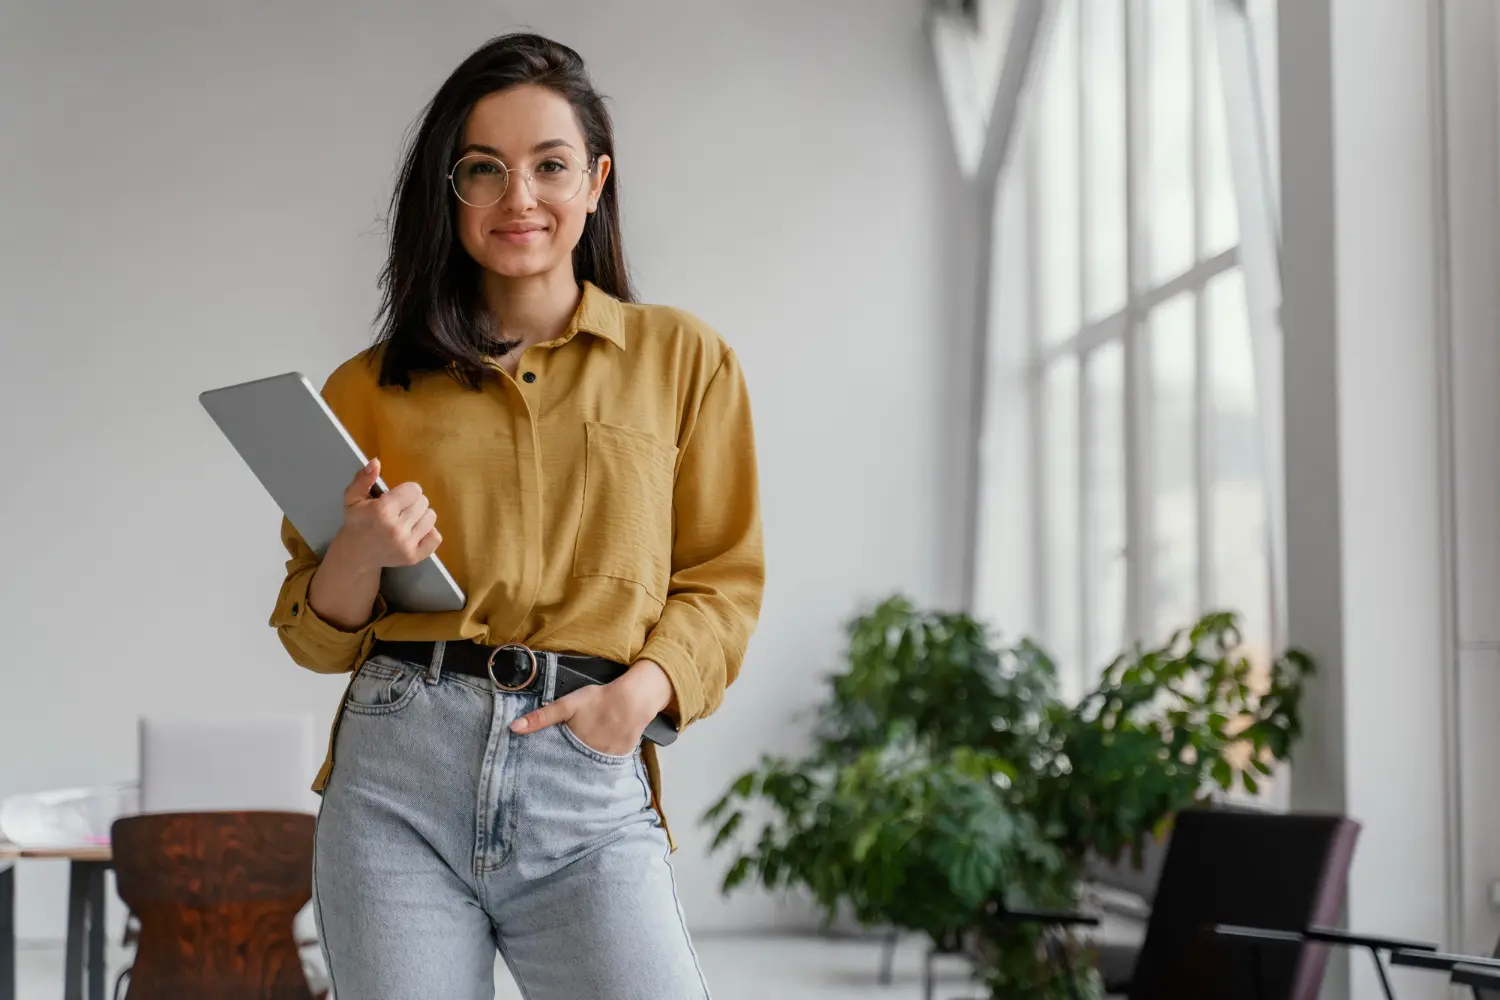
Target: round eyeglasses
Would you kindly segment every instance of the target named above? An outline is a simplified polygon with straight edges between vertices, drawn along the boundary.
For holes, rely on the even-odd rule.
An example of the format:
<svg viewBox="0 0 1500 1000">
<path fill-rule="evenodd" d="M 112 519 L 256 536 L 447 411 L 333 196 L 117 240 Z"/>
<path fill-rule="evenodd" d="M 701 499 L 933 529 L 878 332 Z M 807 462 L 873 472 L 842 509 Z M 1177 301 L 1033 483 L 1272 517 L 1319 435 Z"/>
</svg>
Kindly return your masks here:
<svg viewBox="0 0 1500 1000">
<path fill-rule="evenodd" d="M 554 150 L 545 154 L 528 166 L 513 170 L 496 157 L 477 153 L 465 155 L 456 162 L 449 177 L 454 192 L 463 203 L 475 208 L 487 208 L 496 204 L 505 196 L 513 173 L 520 173 L 533 197 L 540 202 L 550 204 L 566 203 L 576 197 L 583 188 L 588 169 L 572 154 L 565 150 Z"/>
</svg>

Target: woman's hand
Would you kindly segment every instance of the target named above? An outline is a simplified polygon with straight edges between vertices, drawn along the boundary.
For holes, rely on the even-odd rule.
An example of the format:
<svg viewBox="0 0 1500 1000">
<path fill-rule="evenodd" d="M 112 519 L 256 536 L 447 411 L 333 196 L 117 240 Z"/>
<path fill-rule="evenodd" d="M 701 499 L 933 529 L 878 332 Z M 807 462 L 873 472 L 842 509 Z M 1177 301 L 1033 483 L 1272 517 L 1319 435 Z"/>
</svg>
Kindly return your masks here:
<svg viewBox="0 0 1500 1000">
<path fill-rule="evenodd" d="M 650 661 L 640 661 L 623 675 L 610 683 L 585 687 L 573 692 L 518 719 L 511 727 L 516 733 L 530 733 L 564 723 L 581 742 L 593 749 L 606 754 L 622 756 L 632 753 L 641 741 L 646 727 L 671 701 L 671 688 L 665 674 L 658 665 Z"/>
<path fill-rule="evenodd" d="M 335 559 L 366 571 L 376 571 L 388 567 L 408 566 L 421 562 L 436 551 L 443 539 L 435 527 L 436 515 L 418 484 L 409 482 L 398 485 L 376 499 L 369 494 L 380 474 L 380 461 L 374 458 L 350 483 L 345 492 L 345 511 L 343 524 L 329 548 Z"/>
<path fill-rule="evenodd" d="M 380 461 L 372 460 L 346 488 L 344 521 L 313 576 L 308 593 L 309 604 L 324 621 L 347 631 L 359 630 L 370 621 L 376 605 L 382 568 L 415 564 L 435 552 L 442 538 L 433 526 L 436 516 L 418 485 L 406 482 L 376 499 L 369 495 L 380 474 Z"/>
</svg>

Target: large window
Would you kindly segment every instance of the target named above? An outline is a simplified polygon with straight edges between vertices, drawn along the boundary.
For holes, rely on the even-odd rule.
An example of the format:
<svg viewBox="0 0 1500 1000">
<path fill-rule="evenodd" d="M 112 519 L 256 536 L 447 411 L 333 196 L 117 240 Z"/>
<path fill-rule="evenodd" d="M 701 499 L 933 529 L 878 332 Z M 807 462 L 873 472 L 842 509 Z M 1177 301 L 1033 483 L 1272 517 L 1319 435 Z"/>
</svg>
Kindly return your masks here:
<svg viewBox="0 0 1500 1000">
<path fill-rule="evenodd" d="M 1227 88 L 1219 65 L 1225 0 L 1049 0 L 1020 106 L 1019 127 L 1002 167 L 995 202 L 994 283 L 990 324 L 991 368 L 1021 373 L 1003 384 L 1025 400 L 994 400 L 1003 380 L 991 378 L 982 477 L 976 599 L 980 612 L 1038 633 L 1060 660 L 1066 685 L 1074 691 L 1132 640 L 1157 641 L 1209 608 L 1240 611 L 1251 651 L 1269 650 L 1274 632 L 1271 516 L 1251 302 L 1242 225 L 1245 171 L 1232 165 L 1247 146 L 1232 149 L 1231 132 L 1259 109 L 1225 95 L 1250 95 L 1255 87 Z M 1026 558 L 995 561 L 996 537 L 1021 538 Z M 1029 531 L 990 524 L 999 512 L 1024 512 Z M 1012 578 L 1023 563 L 1029 586 L 1017 589 Z M 1003 497 L 1019 488 L 1030 494 L 1023 505 Z M 1023 436 L 1000 423 L 1024 420 Z"/>
</svg>

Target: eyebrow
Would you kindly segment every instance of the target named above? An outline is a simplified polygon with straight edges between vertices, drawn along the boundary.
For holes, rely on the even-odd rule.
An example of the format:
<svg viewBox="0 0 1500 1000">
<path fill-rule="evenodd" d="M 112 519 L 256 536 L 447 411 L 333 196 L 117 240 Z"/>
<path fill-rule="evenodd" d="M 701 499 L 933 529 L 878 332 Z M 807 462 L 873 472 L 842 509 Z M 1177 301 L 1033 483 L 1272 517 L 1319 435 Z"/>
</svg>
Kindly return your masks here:
<svg viewBox="0 0 1500 1000">
<path fill-rule="evenodd" d="M 463 148 L 460 155 L 467 155 L 471 153 L 481 153 L 500 159 L 504 159 L 498 149 L 487 145 L 475 143 L 471 143 Z M 554 138 L 539 143 L 533 147 L 532 153 L 538 153 L 561 147 L 573 149 L 572 144 L 562 138 Z"/>
</svg>

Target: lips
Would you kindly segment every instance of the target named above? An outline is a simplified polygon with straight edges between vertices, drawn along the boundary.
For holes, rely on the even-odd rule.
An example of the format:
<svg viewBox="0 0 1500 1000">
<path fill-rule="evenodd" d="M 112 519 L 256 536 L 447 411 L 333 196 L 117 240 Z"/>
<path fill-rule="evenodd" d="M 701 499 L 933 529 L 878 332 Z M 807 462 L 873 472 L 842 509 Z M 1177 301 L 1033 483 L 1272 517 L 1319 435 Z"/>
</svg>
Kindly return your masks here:
<svg viewBox="0 0 1500 1000">
<path fill-rule="evenodd" d="M 545 227 L 519 227 L 494 230 L 494 234 L 505 241 L 518 244 L 526 244 L 540 239 L 546 231 Z"/>
</svg>

